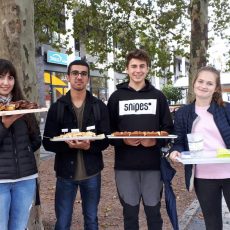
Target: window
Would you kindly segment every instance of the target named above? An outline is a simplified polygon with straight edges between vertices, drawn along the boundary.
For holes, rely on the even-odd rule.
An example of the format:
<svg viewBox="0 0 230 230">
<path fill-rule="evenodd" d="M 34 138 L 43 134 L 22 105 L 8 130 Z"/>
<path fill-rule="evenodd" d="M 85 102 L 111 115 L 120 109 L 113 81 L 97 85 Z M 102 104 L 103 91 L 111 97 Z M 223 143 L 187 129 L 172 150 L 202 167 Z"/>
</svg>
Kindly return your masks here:
<svg viewBox="0 0 230 230">
<path fill-rule="evenodd" d="M 60 13 L 59 16 L 58 25 L 58 29 L 61 31 L 65 31 L 66 27 L 65 22 L 66 19 L 64 14 L 62 13 Z"/>
<path fill-rule="evenodd" d="M 107 80 L 106 77 L 98 77 L 94 76 L 92 77 L 91 75 L 91 86 L 93 95 L 103 100 L 107 100 L 108 98 L 107 84 Z"/>
<path fill-rule="evenodd" d="M 178 69 L 181 73 L 182 71 L 182 64 L 181 60 L 178 60 Z"/>
<path fill-rule="evenodd" d="M 75 39 L 75 49 L 76 51 L 80 51 L 80 41 L 77 39 Z"/>
</svg>

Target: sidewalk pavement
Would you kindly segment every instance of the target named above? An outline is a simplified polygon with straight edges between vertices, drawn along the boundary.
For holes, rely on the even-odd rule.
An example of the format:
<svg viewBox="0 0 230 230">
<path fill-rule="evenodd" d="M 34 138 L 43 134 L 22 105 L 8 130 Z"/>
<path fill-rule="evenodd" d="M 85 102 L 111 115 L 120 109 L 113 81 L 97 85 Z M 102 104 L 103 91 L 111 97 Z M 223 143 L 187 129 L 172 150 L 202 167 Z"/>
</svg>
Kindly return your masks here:
<svg viewBox="0 0 230 230">
<path fill-rule="evenodd" d="M 200 206 L 199 205 L 198 200 L 195 199 L 188 208 L 187 208 L 182 217 L 179 217 L 179 229 L 182 230 L 205 230 L 205 226 L 203 218 L 200 216 L 201 212 Z M 222 209 L 223 223 L 223 230 L 229 230 L 230 228 L 230 214 L 228 210 L 228 208 L 225 202 L 224 197 L 223 200 L 222 205 L 223 211 Z M 43 147 L 42 145 L 40 149 L 41 159 L 44 160 L 48 158 L 53 157 L 54 157 L 54 153 L 46 151 Z M 41 135 L 43 135 L 44 129 L 44 122 L 40 124 Z"/>
<path fill-rule="evenodd" d="M 41 160 L 43 160 L 47 159 L 51 157 L 54 157 L 55 153 L 46 151 L 43 147 L 44 146 L 41 146 L 40 151 L 40 156 Z"/>
<path fill-rule="evenodd" d="M 185 212 L 181 218 L 179 216 L 179 229 L 182 230 L 205 230 L 206 228 L 205 229 L 204 219 L 203 219 L 201 210 L 199 205 L 198 200 L 194 200 L 191 205 L 187 208 Z M 230 214 L 227 206 L 223 197 L 222 202 L 222 206 L 223 226 L 223 230 L 229 230 L 230 228 Z"/>
</svg>

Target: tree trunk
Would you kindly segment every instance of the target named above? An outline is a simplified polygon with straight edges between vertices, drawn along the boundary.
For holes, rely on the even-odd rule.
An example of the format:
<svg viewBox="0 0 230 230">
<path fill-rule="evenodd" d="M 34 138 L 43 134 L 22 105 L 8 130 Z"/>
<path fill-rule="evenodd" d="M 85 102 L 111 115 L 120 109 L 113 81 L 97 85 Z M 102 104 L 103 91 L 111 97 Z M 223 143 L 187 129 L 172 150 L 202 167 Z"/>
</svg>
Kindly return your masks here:
<svg viewBox="0 0 230 230">
<path fill-rule="evenodd" d="M 189 79 L 188 100 L 190 103 L 193 99 L 193 90 L 192 81 L 193 77 L 196 73 L 199 68 L 206 65 L 207 61 L 208 38 L 208 0 L 191 0 L 191 32 L 190 53 L 190 58 Z"/>
<path fill-rule="evenodd" d="M 18 75 L 25 97 L 29 100 L 34 101 L 38 101 L 37 81 L 36 77 L 35 64 L 35 50 L 34 27 L 34 4 L 32 0 L 0 0 L 1 13 L 0 16 L 0 55 L 2 58 L 9 59 L 13 63 L 17 70 Z M 29 224 L 29 229 L 43 229 L 41 218 L 41 214 L 40 205 L 33 208 L 31 215 L 32 219 L 30 219 Z M 39 151 L 36 155 L 36 159 L 39 159 Z"/>
</svg>

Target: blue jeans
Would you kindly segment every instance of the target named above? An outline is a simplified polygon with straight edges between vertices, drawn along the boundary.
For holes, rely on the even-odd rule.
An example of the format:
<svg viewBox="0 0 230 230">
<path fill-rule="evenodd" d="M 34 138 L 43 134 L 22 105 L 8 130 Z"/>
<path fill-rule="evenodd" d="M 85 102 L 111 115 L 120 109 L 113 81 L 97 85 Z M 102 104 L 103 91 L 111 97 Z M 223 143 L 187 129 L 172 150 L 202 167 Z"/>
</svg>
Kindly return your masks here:
<svg viewBox="0 0 230 230">
<path fill-rule="evenodd" d="M 101 174 L 97 175 L 85 180 L 77 181 L 66 179 L 61 178 L 57 178 L 56 186 L 55 203 L 55 210 L 57 221 L 56 220 L 55 230 L 69 230 L 71 226 L 72 216 L 74 203 L 76 196 L 79 185 L 82 202 L 82 207 L 84 219 L 84 230 L 98 230 L 98 220 L 97 216 L 98 206 L 100 198 L 101 182 Z"/>
<path fill-rule="evenodd" d="M 35 196 L 36 183 L 36 179 L 27 180 L 11 183 L 0 183 L 0 230 L 25 230 L 27 225 L 31 206 Z"/>
</svg>

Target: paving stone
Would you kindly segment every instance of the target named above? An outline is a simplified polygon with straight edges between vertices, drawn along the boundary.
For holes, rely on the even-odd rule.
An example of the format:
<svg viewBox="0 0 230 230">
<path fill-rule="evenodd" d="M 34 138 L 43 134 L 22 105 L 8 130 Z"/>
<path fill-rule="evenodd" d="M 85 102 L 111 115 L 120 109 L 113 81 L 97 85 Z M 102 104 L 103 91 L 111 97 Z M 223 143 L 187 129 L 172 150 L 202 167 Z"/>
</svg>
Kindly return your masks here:
<svg viewBox="0 0 230 230">
<path fill-rule="evenodd" d="M 185 212 L 180 221 L 179 229 L 182 230 L 204 230 L 206 229 L 205 227 L 204 220 L 202 217 L 202 213 L 199 204 L 197 200 L 194 200 L 193 202 Z M 230 214 L 227 206 L 224 199 L 222 201 L 222 206 L 223 226 L 223 230 L 229 230 L 230 228 Z"/>
</svg>

